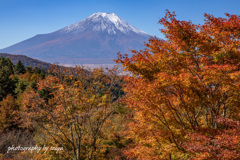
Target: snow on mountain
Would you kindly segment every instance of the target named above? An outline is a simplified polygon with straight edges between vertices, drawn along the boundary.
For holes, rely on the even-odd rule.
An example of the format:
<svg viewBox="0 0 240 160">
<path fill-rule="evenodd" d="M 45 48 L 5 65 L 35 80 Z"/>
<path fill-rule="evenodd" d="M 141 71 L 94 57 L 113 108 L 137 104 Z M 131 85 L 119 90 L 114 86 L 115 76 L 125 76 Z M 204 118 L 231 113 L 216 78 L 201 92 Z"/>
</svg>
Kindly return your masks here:
<svg viewBox="0 0 240 160">
<path fill-rule="evenodd" d="M 116 58 L 116 52 L 126 53 L 130 53 L 129 49 L 133 50 L 144 49 L 144 43 L 149 39 L 150 35 L 139 29 L 133 26 L 113 13 L 95 13 L 87 18 L 74 24 L 68 26 L 54 32 L 46 34 L 40 34 L 28 39 L 6 48 L 0 50 L 0 52 L 5 53 L 16 54 L 20 54 L 24 55 L 44 61 L 52 63 L 57 62 L 64 64 L 105 64 L 114 63 L 112 60 Z"/>
<path fill-rule="evenodd" d="M 147 33 L 141 30 L 136 28 L 128 23 L 124 20 L 120 18 L 116 15 L 113 13 L 103 13 L 99 12 L 92 15 L 82 21 L 79 22 L 66 27 L 58 31 L 60 32 L 64 32 L 68 33 L 70 32 L 77 33 L 82 32 L 87 30 L 98 31 L 107 31 L 108 34 L 116 34 L 117 31 L 121 31 L 122 33 L 127 34 L 130 32 L 134 32 L 138 34 L 147 34 Z"/>
</svg>

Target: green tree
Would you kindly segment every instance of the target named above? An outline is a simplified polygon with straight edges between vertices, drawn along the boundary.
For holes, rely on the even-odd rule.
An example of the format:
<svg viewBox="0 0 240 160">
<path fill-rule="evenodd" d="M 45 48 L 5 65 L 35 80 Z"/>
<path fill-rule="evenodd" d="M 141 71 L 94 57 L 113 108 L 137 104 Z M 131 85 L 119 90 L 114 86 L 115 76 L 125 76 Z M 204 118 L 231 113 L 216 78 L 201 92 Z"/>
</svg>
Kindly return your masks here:
<svg viewBox="0 0 240 160">
<path fill-rule="evenodd" d="M 27 80 L 23 79 L 19 79 L 17 84 L 16 85 L 16 89 L 14 90 L 15 94 L 23 93 L 25 89 L 26 89 L 29 84 L 29 82 Z"/>
<path fill-rule="evenodd" d="M 14 88 L 15 88 L 14 83 L 14 81 L 10 78 L 9 78 L 12 73 L 13 75 L 13 64 L 9 58 L 7 58 L 1 57 L 0 60 L 0 101 L 8 94 L 13 94 Z"/>
<path fill-rule="evenodd" d="M 26 73 L 26 70 L 24 66 L 20 60 L 19 60 L 17 64 L 16 64 L 14 68 L 14 72 L 15 74 L 19 74 L 22 73 L 22 74 Z"/>
<path fill-rule="evenodd" d="M 27 66 L 29 67 L 26 67 L 26 72 L 33 73 L 33 70 L 31 66 Z"/>
</svg>

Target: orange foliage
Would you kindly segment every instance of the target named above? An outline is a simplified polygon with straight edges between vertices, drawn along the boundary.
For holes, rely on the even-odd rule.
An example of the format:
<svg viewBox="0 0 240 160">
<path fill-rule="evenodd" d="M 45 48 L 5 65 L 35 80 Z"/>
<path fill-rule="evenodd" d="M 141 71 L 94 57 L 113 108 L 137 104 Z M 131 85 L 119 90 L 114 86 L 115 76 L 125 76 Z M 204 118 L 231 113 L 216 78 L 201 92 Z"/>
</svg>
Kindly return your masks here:
<svg viewBox="0 0 240 160">
<path fill-rule="evenodd" d="M 240 16 L 226 14 L 227 18 L 216 18 L 205 13 L 205 23 L 202 25 L 196 25 L 190 22 L 177 20 L 175 14 L 167 11 L 166 16 L 158 22 L 165 26 L 161 31 L 165 36 L 167 40 L 161 40 L 155 37 L 150 38 L 146 45 L 147 49 L 138 51 L 134 51 L 131 58 L 126 55 L 119 54 L 116 62 L 122 64 L 126 70 L 132 73 L 133 77 L 125 77 L 127 97 L 125 99 L 126 104 L 135 111 L 134 120 L 129 125 L 129 133 L 134 142 L 129 148 L 126 153 L 129 157 L 135 157 L 139 159 L 146 159 L 187 158 L 190 154 L 181 144 L 187 140 L 188 132 L 193 130 L 197 127 L 213 129 L 218 128 L 215 118 L 219 116 L 238 120 L 240 101 L 239 92 L 240 94 L 240 43 L 239 39 L 240 35 Z"/>
<path fill-rule="evenodd" d="M 18 123 L 14 121 L 17 116 L 15 112 L 16 111 L 18 110 L 18 106 L 13 96 L 9 95 L 7 95 L 7 97 L 3 99 L 0 103 L 0 131 L 10 128 L 17 124 Z"/>
<path fill-rule="evenodd" d="M 222 159 L 229 160 L 238 159 L 240 156 L 239 144 L 240 140 L 240 122 L 225 118 L 217 118 L 216 121 L 220 129 L 212 129 L 196 128 L 197 132 L 193 133 L 187 133 L 190 138 L 188 142 L 183 143 L 184 148 L 189 152 L 194 154 L 193 159 L 199 160 L 202 159 Z"/>
</svg>

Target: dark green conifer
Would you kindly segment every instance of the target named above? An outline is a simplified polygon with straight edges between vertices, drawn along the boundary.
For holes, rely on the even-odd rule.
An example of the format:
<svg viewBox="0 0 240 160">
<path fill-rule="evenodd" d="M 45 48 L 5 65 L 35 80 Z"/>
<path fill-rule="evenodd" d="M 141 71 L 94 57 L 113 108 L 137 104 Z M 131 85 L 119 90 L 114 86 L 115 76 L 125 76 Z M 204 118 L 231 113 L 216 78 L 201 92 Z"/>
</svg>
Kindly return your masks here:
<svg viewBox="0 0 240 160">
<path fill-rule="evenodd" d="M 16 74 L 21 74 L 19 73 L 23 74 L 26 73 L 26 70 L 24 66 L 20 60 L 19 60 L 17 64 L 15 65 L 14 70 L 15 75 Z"/>
<path fill-rule="evenodd" d="M 29 67 L 26 67 L 26 72 L 33 73 L 33 70 L 31 66 L 27 66 Z"/>
<path fill-rule="evenodd" d="M 0 57 L 0 101 L 6 96 L 8 95 L 6 94 L 13 94 L 14 89 L 15 87 L 14 82 L 10 77 L 11 74 L 13 74 L 13 64 L 9 58 Z"/>
</svg>

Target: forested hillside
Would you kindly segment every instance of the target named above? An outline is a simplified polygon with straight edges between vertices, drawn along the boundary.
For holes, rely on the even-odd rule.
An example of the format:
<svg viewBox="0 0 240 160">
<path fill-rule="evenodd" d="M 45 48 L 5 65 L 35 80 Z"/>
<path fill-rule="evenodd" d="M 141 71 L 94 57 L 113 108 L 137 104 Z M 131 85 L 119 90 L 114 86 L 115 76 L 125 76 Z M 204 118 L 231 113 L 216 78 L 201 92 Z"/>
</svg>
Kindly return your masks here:
<svg viewBox="0 0 240 160">
<path fill-rule="evenodd" d="M 13 63 L 14 64 L 18 64 L 16 63 L 20 60 L 24 65 L 24 66 L 39 67 L 37 68 L 49 69 L 51 64 L 49 63 L 43 62 L 36 59 L 31 58 L 23 55 L 15 55 L 4 53 L 0 53 L 0 57 L 2 57 L 9 58 Z"/>
<path fill-rule="evenodd" d="M 20 60 L 15 66 L 9 58 L 0 57 L 0 111 L 1 115 L 0 120 L 0 156 L 4 159 L 26 159 L 30 158 L 35 159 L 96 159 L 103 157 L 111 159 L 117 156 L 124 157 L 121 150 L 127 142 L 123 140 L 122 132 L 124 129 L 122 126 L 125 116 L 129 111 L 118 99 L 124 94 L 121 88 L 122 78 L 117 75 L 118 73 L 116 68 L 106 71 L 102 69 L 96 69 L 92 71 L 88 71 L 80 67 L 72 68 L 67 68 L 56 66 L 52 66 L 48 71 L 38 68 L 24 67 Z M 34 152 L 21 152 L 23 148 L 16 150 L 12 149 L 19 146 L 22 147 L 41 147 L 46 146 L 56 148 L 60 148 L 62 152 L 57 152 L 49 148 L 49 152 L 45 153 L 44 151 L 38 153 Z"/>
</svg>

